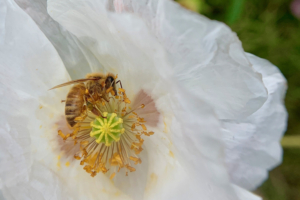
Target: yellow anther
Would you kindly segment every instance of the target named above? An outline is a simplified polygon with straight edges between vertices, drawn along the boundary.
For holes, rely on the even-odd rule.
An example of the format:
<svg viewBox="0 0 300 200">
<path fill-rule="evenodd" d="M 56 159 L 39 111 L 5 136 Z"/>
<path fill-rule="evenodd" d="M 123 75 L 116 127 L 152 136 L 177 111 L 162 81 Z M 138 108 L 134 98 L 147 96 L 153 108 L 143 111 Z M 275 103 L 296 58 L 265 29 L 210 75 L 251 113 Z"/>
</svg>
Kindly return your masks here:
<svg viewBox="0 0 300 200">
<path fill-rule="evenodd" d="M 141 163 L 142 162 L 140 158 L 130 156 L 129 159 L 135 162 L 134 164 L 136 165 Z"/>
<path fill-rule="evenodd" d="M 63 134 L 61 130 L 58 130 L 58 135 L 62 137 L 62 139 L 65 139 L 65 135 Z"/>
<path fill-rule="evenodd" d="M 145 118 L 142 118 L 138 117 L 137 121 L 138 119 L 138 122 L 144 123 L 147 122 L 143 119 Z"/>
<path fill-rule="evenodd" d="M 127 98 L 123 100 L 125 101 L 123 102 L 130 104 L 132 102 Z"/>
<path fill-rule="evenodd" d="M 111 87 L 107 89 L 106 92 L 107 94 L 113 90 L 113 87 Z"/>
<path fill-rule="evenodd" d="M 83 118 L 81 117 L 77 117 L 73 120 L 77 122 L 79 121 L 83 121 Z"/>
<path fill-rule="evenodd" d="M 82 141 L 81 140 L 80 145 L 86 145 L 90 143 L 86 140 Z"/>
<path fill-rule="evenodd" d="M 141 124 L 141 125 L 143 129 L 143 130 L 147 130 L 146 126 L 143 124 Z"/>
<path fill-rule="evenodd" d="M 97 173 L 98 172 L 93 171 L 91 174 L 92 177 L 95 177 Z"/>
<path fill-rule="evenodd" d="M 65 140 L 70 137 L 71 134 L 67 134 L 64 139 Z"/>
<path fill-rule="evenodd" d="M 78 160 L 82 159 L 81 158 L 80 156 L 76 155 L 74 155 L 74 158 Z"/>
<path fill-rule="evenodd" d="M 135 128 L 135 123 L 133 123 L 131 127 L 132 132 Z"/>
<path fill-rule="evenodd" d="M 116 174 L 117 173 L 113 172 L 110 177 L 110 180 L 112 180 Z"/>
<path fill-rule="evenodd" d="M 136 169 L 128 165 L 124 166 L 131 172 L 136 171 Z"/>
</svg>

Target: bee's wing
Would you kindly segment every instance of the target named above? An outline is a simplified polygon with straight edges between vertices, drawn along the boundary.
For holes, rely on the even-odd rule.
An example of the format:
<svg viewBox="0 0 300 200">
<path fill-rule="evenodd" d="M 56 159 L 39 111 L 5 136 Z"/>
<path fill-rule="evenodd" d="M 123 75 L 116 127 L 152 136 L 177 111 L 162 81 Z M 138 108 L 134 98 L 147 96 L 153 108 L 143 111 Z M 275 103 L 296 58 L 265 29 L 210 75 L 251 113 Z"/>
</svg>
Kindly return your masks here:
<svg viewBox="0 0 300 200">
<path fill-rule="evenodd" d="M 50 89 L 48 90 L 50 90 L 62 87 L 73 84 L 87 82 L 85 81 L 92 80 L 97 80 L 97 78 L 90 78 L 86 79 L 79 79 L 67 82 L 56 86 Z"/>
</svg>

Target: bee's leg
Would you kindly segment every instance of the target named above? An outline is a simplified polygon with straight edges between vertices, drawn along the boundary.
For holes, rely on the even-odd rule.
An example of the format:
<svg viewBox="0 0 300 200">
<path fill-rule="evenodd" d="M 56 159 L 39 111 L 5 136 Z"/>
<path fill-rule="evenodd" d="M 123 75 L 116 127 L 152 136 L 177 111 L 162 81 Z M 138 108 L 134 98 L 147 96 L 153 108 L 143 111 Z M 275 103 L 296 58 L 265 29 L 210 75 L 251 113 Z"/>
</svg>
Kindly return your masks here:
<svg viewBox="0 0 300 200">
<path fill-rule="evenodd" d="M 101 116 L 103 118 L 107 118 L 103 116 L 99 110 L 94 107 L 92 107 L 94 108 L 90 111 L 97 116 Z"/>
<path fill-rule="evenodd" d="M 119 82 L 120 83 L 120 87 L 123 89 L 122 85 L 121 80 L 119 80 L 116 82 L 116 86 Z M 117 95 L 117 91 L 118 90 L 114 89 L 115 91 L 115 95 Z M 124 93 L 123 92 L 123 94 L 124 94 Z"/>
<path fill-rule="evenodd" d="M 101 112 L 99 108 L 98 108 L 96 104 L 94 105 L 90 103 L 88 103 L 87 99 L 87 95 L 84 95 L 84 99 L 88 108 L 91 112 L 97 116 L 101 116 L 102 118 L 106 118 L 108 117 L 104 117 Z M 92 98 L 94 102 L 96 102 L 92 96 L 90 97 Z M 91 105 L 90 109 L 88 105 L 89 104 Z"/>
<path fill-rule="evenodd" d="M 87 116 L 88 118 L 87 110 L 87 106 L 84 105 L 82 109 L 82 111 L 80 115 L 74 119 L 74 121 L 79 122 L 83 121 Z"/>
<path fill-rule="evenodd" d="M 107 93 L 105 92 L 107 91 L 105 87 L 103 87 L 101 91 L 101 93 L 97 94 L 100 96 L 100 100 L 104 99 L 106 102 L 109 102 L 109 99 L 106 98 L 106 95 L 102 95 Z"/>
<path fill-rule="evenodd" d="M 122 89 L 122 85 L 120 80 L 119 79 L 116 83 L 117 85 L 119 82 Z"/>
<path fill-rule="evenodd" d="M 103 96 L 102 98 L 107 102 L 109 102 L 109 100 L 107 100 L 107 98 Z"/>
<path fill-rule="evenodd" d="M 101 118 L 106 118 L 108 117 L 104 117 L 100 111 L 96 108 L 95 107 L 90 111 L 97 116 L 101 116 Z"/>
</svg>

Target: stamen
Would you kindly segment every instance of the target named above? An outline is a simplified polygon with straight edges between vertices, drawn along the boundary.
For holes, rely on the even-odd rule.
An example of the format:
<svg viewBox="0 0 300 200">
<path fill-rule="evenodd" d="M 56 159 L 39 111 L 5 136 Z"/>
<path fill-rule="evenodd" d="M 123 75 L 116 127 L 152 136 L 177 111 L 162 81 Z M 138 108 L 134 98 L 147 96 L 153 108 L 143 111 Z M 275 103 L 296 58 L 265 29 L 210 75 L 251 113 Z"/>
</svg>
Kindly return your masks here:
<svg viewBox="0 0 300 200">
<path fill-rule="evenodd" d="M 81 150 L 74 155 L 75 160 L 80 160 L 80 165 L 83 165 L 83 169 L 93 177 L 95 177 L 99 172 L 108 173 L 109 178 L 113 179 L 118 172 L 122 172 L 127 176 L 129 172 L 133 172 L 137 170 L 133 165 L 141 164 L 142 160 L 137 156 L 141 153 L 144 140 L 141 136 L 149 136 L 155 133 L 151 131 L 147 131 L 144 118 L 139 117 L 136 111 L 145 107 L 143 103 L 135 109 L 130 108 L 131 101 L 129 99 L 126 94 L 125 89 L 121 88 L 113 88 L 115 87 L 110 87 L 104 91 L 105 98 L 99 97 L 97 101 L 90 95 L 88 90 L 85 91 L 86 97 L 86 101 L 84 107 L 87 108 L 81 115 L 75 118 L 76 125 L 72 127 L 74 132 L 64 135 L 60 129 L 57 134 L 64 140 L 74 140 L 74 145 L 79 145 L 80 149 Z M 102 87 L 105 88 L 104 82 L 102 82 Z M 117 96 L 114 91 L 119 91 Z"/>
<path fill-rule="evenodd" d="M 113 87 L 111 87 L 107 89 L 106 92 L 107 94 L 111 92 L 113 89 Z"/>
<path fill-rule="evenodd" d="M 112 180 L 116 174 L 115 172 L 111 174 L 110 179 Z"/>
<path fill-rule="evenodd" d="M 125 92 L 126 91 L 122 88 L 117 89 L 121 92 Z"/>
</svg>

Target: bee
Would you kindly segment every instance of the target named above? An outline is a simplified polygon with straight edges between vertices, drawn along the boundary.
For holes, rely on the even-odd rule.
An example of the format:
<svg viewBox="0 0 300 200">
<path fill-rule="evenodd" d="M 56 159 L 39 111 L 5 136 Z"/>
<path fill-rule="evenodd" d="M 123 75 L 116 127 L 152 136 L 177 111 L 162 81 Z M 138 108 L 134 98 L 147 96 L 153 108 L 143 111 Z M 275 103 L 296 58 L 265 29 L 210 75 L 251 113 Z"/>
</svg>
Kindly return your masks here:
<svg viewBox="0 0 300 200">
<path fill-rule="evenodd" d="M 67 82 L 56 86 L 50 89 L 50 90 L 62 87 L 73 84 L 75 84 L 69 91 L 66 98 L 65 103 L 65 118 L 68 123 L 72 128 L 78 122 L 74 119 L 83 115 L 81 114 L 88 110 L 94 113 L 95 115 L 103 117 L 98 109 L 94 105 L 98 102 L 104 101 L 109 102 L 109 93 L 113 95 L 113 96 L 117 95 L 116 84 L 120 82 L 121 88 L 122 86 L 120 80 L 116 82 L 117 76 L 111 73 L 105 75 L 101 73 L 90 73 L 92 74 L 87 74 L 85 79 L 80 79 Z"/>
</svg>

